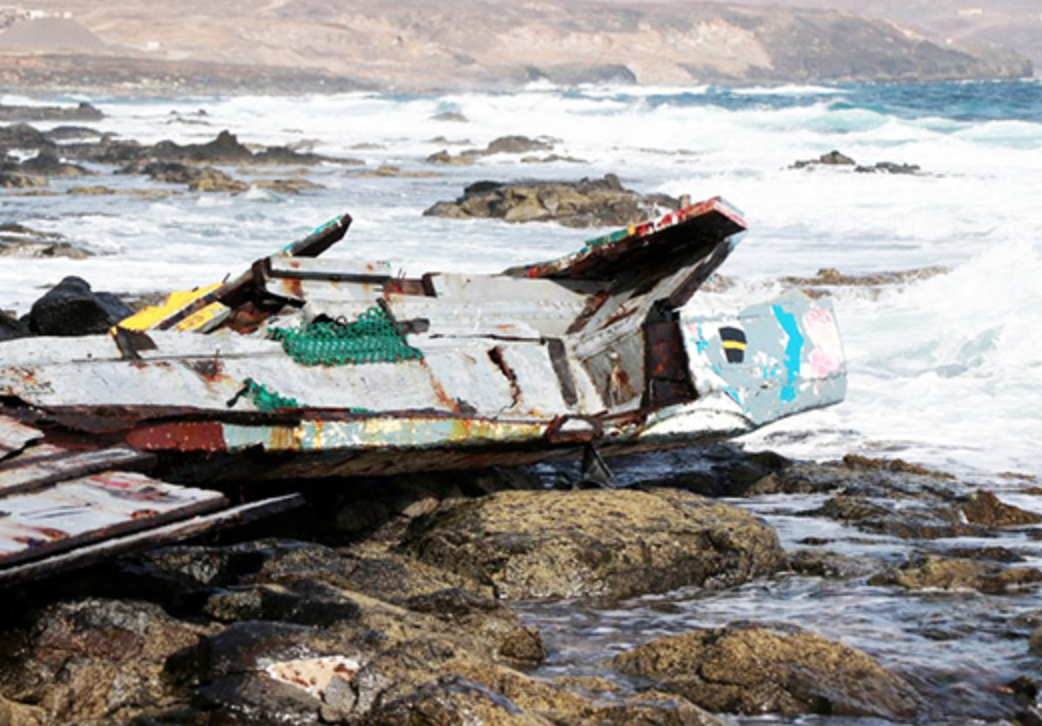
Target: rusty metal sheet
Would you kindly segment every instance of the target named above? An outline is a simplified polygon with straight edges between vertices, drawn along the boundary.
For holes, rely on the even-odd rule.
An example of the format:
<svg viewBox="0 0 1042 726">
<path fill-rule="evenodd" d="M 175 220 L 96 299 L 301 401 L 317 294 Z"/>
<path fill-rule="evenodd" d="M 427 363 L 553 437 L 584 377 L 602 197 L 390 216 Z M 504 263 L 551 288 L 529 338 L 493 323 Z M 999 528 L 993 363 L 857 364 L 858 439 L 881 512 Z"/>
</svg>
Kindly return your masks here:
<svg viewBox="0 0 1042 726">
<path fill-rule="evenodd" d="M 734 354 L 734 341 L 705 337 L 691 327 L 699 313 L 687 300 L 728 255 L 745 226 L 736 210 L 717 198 L 591 241 L 573 255 L 492 275 L 430 273 L 412 281 L 389 277 L 386 264 L 301 259 L 342 233 L 345 220 L 329 224 L 306 242 L 259 261 L 217 296 L 235 309 L 224 327 L 200 336 L 149 331 L 149 346 L 121 345 L 107 336 L 72 341 L 36 339 L 0 347 L 0 394 L 16 397 L 36 408 L 71 441 L 88 433 L 103 433 L 141 450 L 164 452 L 164 465 L 198 468 L 220 458 L 229 470 L 217 476 L 271 477 L 293 472 L 303 476 L 420 470 L 449 463 L 476 468 L 498 460 L 537 460 L 572 437 L 552 424 L 572 416 L 600 420 L 577 434 L 605 447 L 676 445 L 756 427 L 801 408 L 830 404 L 842 397 L 841 369 L 831 378 L 761 380 L 754 365 L 725 369 L 739 378 L 719 377 L 720 361 L 702 356 L 708 344 L 716 356 Z M 323 315 L 353 320 L 376 303 L 388 308 L 421 358 L 361 365 L 315 365 L 294 359 L 265 331 L 305 324 Z M 821 348 L 812 360 L 795 357 L 795 347 L 778 341 L 769 352 L 806 372 L 823 361 Z M 805 330 L 768 310 L 764 319 L 797 341 Z M 784 399 L 801 384 L 794 406 L 771 407 L 768 398 Z"/>
<path fill-rule="evenodd" d="M 0 566 L 0 586 L 42 577 L 74 568 L 86 566 L 128 552 L 148 549 L 192 538 L 217 529 L 240 525 L 262 516 L 267 516 L 299 506 L 305 501 L 298 493 L 263 500 L 150 528 L 146 530 L 118 536 L 84 545 L 39 559 L 9 566 Z"/>
<path fill-rule="evenodd" d="M 4 416 L 0 416 L 0 461 L 23 450 L 29 443 L 43 436 L 42 432 L 17 420 Z"/>
<path fill-rule="evenodd" d="M 0 566 L 45 556 L 113 536 L 149 528 L 225 506 L 227 502 L 221 493 L 167 484 L 138 473 L 111 471 L 65 481 L 45 489 L 0 499 Z"/>
<path fill-rule="evenodd" d="M 655 220 L 651 220 L 587 242 L 580 250 L 557 259 L 508 269 L 503 274 L 525 278 L 592 278 L 604 275 L 615 276 L 619 271 L 618 258 L 626 253 L 630 264 L 635 261 L 635 253 L 663 256 L 675 254 L 680 250 L 694 246 L 713 247 L 723 239 L 736 236 L 745 231 L 746 225 L 740 212 L 721 198 L 717 197 L 688 206 Z"/>
<path fill-rule="evenodd" d="M 446 446 L 469 448 L 540 440 L 545 436 L 551 420 L 498 419 L 399 412 L 380 416 L 361 415 L 348 419 L 305 419 L 294 425 L 222 423 L 218 422 L 179 422 L 144 424 L 128 434 L 127 439 L 130 444 L 144 451 L 198 451 L 202 452 L 262 450 L 273 453 L 314 453 L 318 452 L 419 449 Z"/>
<path fill-rule="evenodd" d="M 333 261 L 296 257 L 272 257 L 268 264 L 268 273 L 271 277 L 337 281 L 385 281 L 391 278 L 392 274 L 390 263 L 386 261 L 372 261 L 340 260 Z"/>
<path fill-rule="evenodd" d="M 18 456 L 10 458 L 0 465 L 0 496 L 7 496 L 20 492 L 40 488 L 50 484 L 103 471 L 142 466 L 153 459 L 150 455 L 128 447 L 112 447 L 104 449 L 81 451 L 72 451 L 57 446 L 37 444 L 31 447 Z M 4 506 L 0 502 L 0 511 Z"/>
</svg>

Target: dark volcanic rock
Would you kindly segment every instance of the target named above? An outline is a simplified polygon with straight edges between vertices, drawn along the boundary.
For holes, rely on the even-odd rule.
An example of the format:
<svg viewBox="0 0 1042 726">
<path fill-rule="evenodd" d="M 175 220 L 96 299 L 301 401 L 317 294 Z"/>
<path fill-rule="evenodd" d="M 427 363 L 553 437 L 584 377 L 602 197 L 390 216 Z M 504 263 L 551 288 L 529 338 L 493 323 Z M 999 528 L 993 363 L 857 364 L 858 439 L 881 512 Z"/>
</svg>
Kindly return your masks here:
<svg viewBox="0 0 1042 726">
<path fill-rule="evenodd" d="M 213 141 L 202 144 L 180 145 L 170 141 L 160 141 L 151 148 L 150 155 L 154 158 L 166 161 L 177 161 L 183 163 L 233 164 L 250 160 L 253 154 L 248 148 L 239 142 L 236 136 L 226 130 L 220 132 Z"/>
<path fill-rule="evenodd" d="M 136 141 L 114 139 L 106 135 L 96 142 L 69 143 L 61 147 L 62 152 L 68 159 L 121 166 L 120 173 L 142 173 L 142 168 L 153 162 L 161 162 L 188 165 L 308 165 L 337 160 L 311 153 L 301 153 L 285 147 L 268 147 L 255 152 L 240 142 L 235 135 L 226 130 L 221 132 L 211 142 L 182 145 L 169 140 L 161 141 L 151 146 L 143 145 Z M 0 136 L 0 146 L 4 145 Z"/>
<path fill-rule="evenodd" d="M 0 311 L 0 341 L 10 340 L 25 337 L 31 334 L 28 328 L 25 324 L 3 311 Z"/>
<path fill-rule="evenodd" d="M 253 182 L 253 186 L 279 194 L 298 194 L 309 191 L 324 189 L 322 185 L 300 177 L 292 178 L 260 179 Z"/>
<path fill-rule="evenodd" d="M 160 710 L 185 697 L 164 678 L 167 660 L 176 653 L 195 646 L 207 629 L 172 618 L 156 605 L 140 602 L 88 599 L 72 602 L 60 602 L 28 615 L 26 627 L 5 630 L 0 647 L 0 722 L 15 724 L 98 723 L 126 723 L 146 709 Z"/>
<path fill-rule="evenodd" d="M 792 467 L 779 475 L 786 478 L 795 477 L 825 484 L 831 480 L 832 488 L 841 489 L 840 493 L 815 510 L 804 512 L 804 516 L 823 516 L 847 522 L 864 531 L 895 536 L 904 539 L 936 539 L 956 537 L 994 537 L 998 528 L 1038 524 L 1040 516 L 1003 503 L 994 494 L 959 483 L 949 475 L 934 472 L 900 460 L 875 460 L 849 455 L 841 462 L 828 465 L 801 465 Z"/>
<path fill-rule="evenodd" d="M 7 162 L 5 162 L 0 165 L 0 188 L 16 189 L 33 188 L 45 186 L 49 183 L 45 176 L 29 174 L 23 172 L 20 165 Z"/>
<path fill-rule="evenodd" d="M 921 171 L 921 167 L 913 164 L 884 161 L 877 162 L 873 165 L 864 165 L 858 164 L 850 157 L 836 150 L 821 154 L 817 159 L 801 160 L 795 161 L 791 168 L 812 170 L 817 167 L 823 166 L 834 167 L 852 167 L 854 172 L 865 173 L 912 174 L 916 174 Z"/>
<path fill-rule="evenodd" d="M 675 463 L 670 459 L 670 475 L 653 478 L 642 478 L 638 481 L 641 487 L 672 487 L 711 497 L 740 497 L 785 492 L 791 493 L 814 491 L 815 487 L 808 487 L 798 479 L 787 480 L 783 472 L 793 467 L 795 463 L 773 452 L 748 452 L 731 443 L 709 445 L 700 450 L 698 457 L 680 455 Z M 612 460 L 612 466 L 623 466 L 636 459 L 622 458 Z"/>
<path fill-rule="evenodd" d="M 177 184 L 186 184 L 190 191 L 211 192 L 241 193 L 249 189 L 249 185 L 232 177 L 228 174 L 218 169 L 207 166 L 193 166 L 178 162 L 166 161 L 155 161 L 146 165 L 141 171 L 156 181 Z"/>
<path fill-rule="evenodd" d="M 91 171 L 81 166 L 65 162 L 53 151 L 49 149 L 43 149 L 34 157 L 25 161 L 21 165 L 22 171 L 31 175 L 72 177 L 93 175 Z"/>
<path fill-rule="evenodd" d="M 880 161 L 871 166 L 865 166 L 859 165 L 855 167 L 855 171 L 859 173 L 878 173 L 901 174 L 915 174 L 920 172 L 921 168 L 919 165 L 886 161 Z"/>
<path fill-rule="evenodd" d="M 29 329 L 38 335 L 70 336 L 105 333 L 109 328 L 133 313 L 132 309 L 110 293 L 94 292 L 86 281 L 78 277 L 68 276 L 33 304 L 29 316 Z"/>
<path fill-rule="evenodd" d="M 820 165 L 827 166 L 855 166 L 856 162 L 851 158 L 836 150 L 821 154 L 817 159 L 796 161 L 792 167 L 799 169 L 812 167 Z"/>
<path fill-rule="evenodd" d="M 425 215 L 460 219 L 471 218 L 497 218 L 510 222 L 553 221 L 569 227 L 613 227 L 628 226 L 679 208 L 680 201 L 664 195 L 645 196 L 623 188 L 617 177 L 610 174 L 599 180 L 584 179 L 578 182 L 524 182 L 512 183 L 480 182 L 471 185 L 464 190 L 464 195 L 454 202 L 440 202 L 425 211 Z"/>
<path fill-rule="evenodd" d="M 468 149 L 455 156 L 451 155 L 446 151 L 440 151 L 427 158 L 430 163 L 460 165 L 472 164 L 484 157 L 497 154 L 511 154 L 516 155 L 540 151 L 552 151 L 554 147 L 553 141 L 545 138 L 532 139 L 524 136 L 513 135 L 496 138 L 483 149 Z"/>
<path fill-rule="evenodd" d="M 1038 524 L 1042 523 L 1042 515 L 1027 511 L 1004 503 L 993 493 L 985 490 L 971 493 L 960 509 L 968 522 L 989 527 L 1013 527 Z"/>
<path fill-rule="evenodd" d="M 104 118 L 103 113 L 88 102 L 81 102 L 74 107 L 0 105 L 0 122 L 55 121 L 98 121 Z"/>
<path fill-rule="evenodd" d="M 68 142 L 73 141 L 85 141 L 89 140 L 100 141 L 107 135 L 92 128 L 79 126 L 57 126 L 46 133 L 46 139 L 57 142 L 60 141 Z"/>
<path fill-rule="evenodd" d="M 659 639 L 614 658 L 615 668 L 651 679 L 667 691 L 674 692 L 711 711 L 750 714 L 776 713 L 791 717 L 800 714 L 824 714 L 832 716 L 864 716 L 903 721 L 917 717 L 921 699 L 911 685 L 865 653 L 798 629 L 787 632 L 746 624 L 713 630 L 696 631 Z"/>
<path fill-rule="evenodd" d="M 472 590 L 508 599 L 596 596 L 624 597 L 641 593 L 660 592 L 688 585 L 723 588 L 773 573 L 783 566 L 784 559 L 775 533 L 743 510 L 682 491 L 659 489 L 649 491 L 607 490 L 505 492 L 461 505 L 445 513 L 416 521 L 404 544 L 404 551 L 420 560 L 464 577 Z"/>
<path fill-rule="evenodd" d="M 83 259 L 91 255 L 88 251 L 69 242 L 60 234 L 43 232 L 29 228 L 19 224 L 9 223 L 0 225 L 0 256 L 19 257 L 65 257 L 75 259 Z"/>
<path fill-rule="evenodd" d="M 28 124 L 18 123 L 0 128 L 0 148 L 7 149 L 41 149 L 46 148 L 54 151 L 57 147 L 46 135 Z"/>
<path fill-rule="evenodd" d="M 68 158 L 80 161 L 117 166 L 136 164 L 147 158 L 150 147 L 144 146 L 139 142 L 132 140 L 115 139 L 105 135 L 99 142 L 76 142 L 63 145 L 62 152 Z"/>
</svg>

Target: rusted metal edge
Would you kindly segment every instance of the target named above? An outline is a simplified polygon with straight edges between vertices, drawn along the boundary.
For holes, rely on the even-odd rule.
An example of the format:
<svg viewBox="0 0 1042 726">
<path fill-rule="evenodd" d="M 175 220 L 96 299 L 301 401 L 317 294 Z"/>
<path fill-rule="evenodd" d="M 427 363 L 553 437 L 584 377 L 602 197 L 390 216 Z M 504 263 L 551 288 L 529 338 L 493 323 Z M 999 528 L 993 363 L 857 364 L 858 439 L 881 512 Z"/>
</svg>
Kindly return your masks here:
<svg viewBox="0 0 1042 726">
<path fill-rule="evenodd" d="M 586 242 L 584 246 L 577 251 L 552 260 L 509 268 L 501 274 L 517 277 L 538 278 L 567 278 L 589 273 L 603 261 L 609 268 L 615 259 L 649 246 L 655 237 L 666 237 L 674 245 L 678 239 L 714 243 L 745 231 L 748 227 L 739 212 L 719 196 L 677 210 L 655 220 L 650 220 Z"/>
<path fill-rule="evenodd" d="M 246 290 L 256 287 L 258 283 L 256 269 L 270 258 L 260 258 L 248 270 L 234 279 L 224 283 L 214 290 L 202 296 L 158 325 L 157 329 L 170 329 L 193 314 L 216 302 L 234 305 Z M 343 214 L 320 226 L 307 236 L 286 246 L 276 254 L 281 257 L 316 257 L 343 238 L 352 222 L 350 214 Z"/>
<path fill-rule="evenodd" d="M 298 492 L 220 511 L 109 539 L 50 556 L 44 559 L 0 569 L 0 587 L 31 579 L 35 579 L 78 567 L 84 567 L 127 552 L 150 549 L 158 545 L 186 540 L 207 532 L 223 528 L 242 525 L 255 519 L 296 508 L 304 503 L 304 498 Z"/>
</svg>

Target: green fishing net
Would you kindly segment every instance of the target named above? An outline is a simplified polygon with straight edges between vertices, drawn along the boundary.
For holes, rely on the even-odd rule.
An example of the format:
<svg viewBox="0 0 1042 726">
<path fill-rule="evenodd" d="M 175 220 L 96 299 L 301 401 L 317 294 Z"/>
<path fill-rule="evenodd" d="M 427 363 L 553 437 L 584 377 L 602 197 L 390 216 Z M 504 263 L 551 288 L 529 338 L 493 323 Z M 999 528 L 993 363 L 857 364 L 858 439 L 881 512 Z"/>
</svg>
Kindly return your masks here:
<svg viewBox="0 0 1042 726">
<path fill-rule="evenodd" d="M 247 378 L 244 382 L 244 390 L 240 393 L 252 401 L 259 411 L 270 411 L 285 408 L 297 408 L 303 405 L 295 399 L 283 396 L 269 389 L 263 384 L 258 383 L 251 378 Z"/>
<path fill-rule="evenodd" d="M 293 328 L 268 328 L 269 335 L 282 343 L 283 348 L 292 359 L 301 365 L 343 365 L 388 362 L 393 363 L 424 358 L 422 352 L 408 344 L 400 328 L 390 315 L 379 305 L 375 305 L 363 313 L 356 321 L 348 323 L 338 320 L 319 320 Z"/>
</svg>

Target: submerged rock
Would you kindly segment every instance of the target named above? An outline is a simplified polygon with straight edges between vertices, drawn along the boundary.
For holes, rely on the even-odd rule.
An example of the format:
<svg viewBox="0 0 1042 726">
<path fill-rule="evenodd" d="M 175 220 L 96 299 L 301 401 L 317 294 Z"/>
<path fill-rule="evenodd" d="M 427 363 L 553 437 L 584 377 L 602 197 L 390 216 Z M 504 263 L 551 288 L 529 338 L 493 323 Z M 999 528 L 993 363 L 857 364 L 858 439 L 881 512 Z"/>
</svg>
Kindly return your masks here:
<svg viewBox="0 0 1042 726">
<path fill-rule="evenodd" d="M 262 189 L 281 194 L 299 194 L 308 191 L 319 190 L 324 188 L 323 186 L 304 178 L 296 177 L 292 178 L 262 179 L 253 182 L 253 186 Z"/>
<path fill-rule="evenodd" d="M 817 159 L 805 160 L 799 160 L 793 163 L 793 168 L 798 169 L 807 168 L 811 168 L 822 165 L 827 166 L 855 166 L 856 162 L 850 157 L 837 150 L 833 150 L 829 152 L 821 154 Z"/>
<path fill-rule="evenodd" d="M 614 666 L 622 671 L 651 679 L 665 690 L 682 695 L 708 711 L 753 714 L 775 713 L 787 716 L 802 714 L 873 717 L 901 721 L 917 717 L 921 698 L 910 684 L 865 653 L 805 631 L 793 630 L 786 632 L 754 625 L 735 626 L 718 629 L 694 631 L 657 640 L 615 657 Z"/>
<path fill-rule="evenodd" d="M 870 585 L 894 585 L 910 590 L 972 590 L 988 594 L 1003 594 L 1038 585 L 1042 580 L 1042 571 L 1029 567 L 1010 567 L 968 559 L 948 559 L 932 555 L 906 564 L 895 570 L 872 577 L 868 581 Z"/>
<path fill-rule="evenodd" d="M 403 544 L 404 553 L 465 578 L 472 590 L 510 599 L 596 596 L 619 597 L 658 592 L 689 585 L 723 588 L 773 573 L 784 565 L 784 557 L 774 532 L 751 515 L 731 505 L 681 491 L 657 488 L 649 491 L 609 490 L 506 492 L 463 504 L 450 511 L 417 521 Z"/>
<path fill-rule="evenodd" d="M 30 175 L 72 177 L 94 175 L 91 171 L 81 166 L 63 161 L 56 152 L 48 150 L 41 150 L 36 156 L 21 163 L 21 169 Z"/>
<path fill-rule="evenodd" d="M 23 172 L 17 167 L 13 168 L 0 168 L 0 188 L 15 189 L 27 189 L 47 186 L 48 182 L 47 178 L 41 175 L 27 174 Z"/>
<path fill-rule="evenodd" d="M 39 231 L 16 223 L 0 224 L 0 256 L 19 257 L 63 257 L 75 259 L 83 259 L 91 255 L 87 250 L 69 242 L 60 234 Z"/>
<path fill-rule="evenodd" d="M 855 172 L 862 173 L 878 173 L 901 174 L 915 174 L 920 172 L 921 168 L 919 165 L 886 161 L 880 161 L 871 166 L 867 166 L 859 165 L 855 167 Z"/>
<path fill-rule="evenodd" d="M 237 194 L 249 190 L 249 184 L 235 179 L 225 172 L 210 166 L 194 166 L 178 162 L 164 161 L 156 161 L 146 165 L 141 171 L 155 180 L 163 183 L 186 184 L 190 191 L 207 192 L 223 192 Z"/>
<path fill-rule="evenodd" d="M 539 151 L 551 151 L 555 148 L 553 141 L 545 138 L 532 139 L 527 137 L 514 135 L 501 137 L 493 140 L 483 149 L 468 149 L 455 156 L 444 150 L 431 155 L 427 159 L 429 163 L 456 165 L 465 165 L 474 163 L 484 157 L 499 154 L 506 154 L 517 155 Z"/>
<path fill-rule="evenodd" d="M 823 166 L 832 167 L 853 167 L 853 171 L 859 173 L 918 174 L 922 168 L 918 165 L 888 161 L 881 161 L 871 165 L 860 165 L 853 159 L 837 150 L 834 150 L 820 155 L 817 159 L 799 160 L 794 162 L 791 168 L 812 170 L 817 167 Z"/>
<path fill-rule="evenodd" d="M 610 174 L 599 180 L 584 179 L 578 182 L 519 182 L 515 183 L 479 182 L 471 185 L 464 190 L 464 195 L 453 202 L 440 202 L 427 209 L 424 214 L 458 219 L 475 218 L 496 218 L 511 222 L 553 221 L 569 227 L 619 227 L 634 224 L 680 208 L 679 200 L 663 195 L 645 196 L 622 187 L 617 177 Z"/>
<path fill-rule="evenodd" d="M 864 287 L 877 288 L 894 285 L 902 285 L 928 279 L 951 272 L 951 268 L 943 266 L 928 266 L 908 270 L 859 274 L 846 274 L 834 268 L 822 268 L 812 277 L 783 277 L 782 281 L 787 284 L 800 287 L 811 292 L 824 288 L 839 287 Z"/>
</svg>

